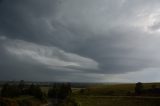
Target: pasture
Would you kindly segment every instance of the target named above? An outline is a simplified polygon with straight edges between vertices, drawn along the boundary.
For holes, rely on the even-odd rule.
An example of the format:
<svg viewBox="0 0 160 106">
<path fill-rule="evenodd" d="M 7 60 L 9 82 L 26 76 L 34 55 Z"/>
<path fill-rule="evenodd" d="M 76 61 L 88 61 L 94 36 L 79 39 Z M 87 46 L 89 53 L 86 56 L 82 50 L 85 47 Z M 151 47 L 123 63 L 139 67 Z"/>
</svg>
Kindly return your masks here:
<svg viewBox="0 0 160 106">
<path fill-rule="evenodd" d="M 135 93 L 134 92 L 135 84 L 100 84 L 96 85 L 90 86 L 84 89 L 82 93 L 81 91 L 82 89 L 78 91 L 75 92 L 75 97 L 78 102 L 79 102 L 80 106 L 160 106 L 160 98 L 159 96 L 153 97 L 155 96 L 139 96 L 131 95 Z M 158 83 L 143 83 L 143 88 L 145 89 L 149 89 L 153 87 L 153 85 L 157 87 L 158 89 L 160 86 L 160 84 Z"/>
<path fill-rule="evenodd" d="M 81 106 L 160 106 L 160 98 L 158 97 L 131 97 L 115 96 L 77 96 L 76 98 L 80 105 Z"/>
</svg>

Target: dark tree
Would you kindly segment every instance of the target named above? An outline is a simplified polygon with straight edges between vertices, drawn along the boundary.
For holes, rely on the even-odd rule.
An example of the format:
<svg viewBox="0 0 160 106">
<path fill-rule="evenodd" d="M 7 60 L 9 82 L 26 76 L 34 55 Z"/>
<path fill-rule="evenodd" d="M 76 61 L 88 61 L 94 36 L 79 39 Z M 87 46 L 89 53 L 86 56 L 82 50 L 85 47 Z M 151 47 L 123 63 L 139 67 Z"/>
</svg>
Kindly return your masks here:
<svg viewBox="0 0 160 106">
<path fill-rule="evenodd" d="M 25 92 L 23 92 L 25 87 L 25 83 L 24 80 L 21 80 L 18 85 L 18 89 L 21 95 L 25 94 L 23 93 Z"/>
<path fill-rule="evenodd" d="M 68 82 L 67 84 L 62 84 L 60 87 L 59 94 L 58 95 L 60 99 L 65 99 L 69 96 L 71 95 L 72 89 L 71 91 L 71 86 Z"/>
<path fill-rule="evenodd" d="M 136 83 L 135 89 L 135 93 L 139 95 L 142 94 L 143 90 L 143 84 L 141 82 L 137 82 L 139 83 Z"/>
<path fill-rule="evenodd" d="M 57 89 L 59 89 L 55 83 L 52 87 L 52 88 L 49 89 L 48 93 L 48 97 L 53 98 L 57 98 L 58 92 L 59 90 Z"/>
<path fill-rule="evenodd" d="M 7 83 L 2 86 L 1 95 L 3 97 L 9 97 L 9 91 L 8 93 L 9 87 L 10 87 L 8 83 Z"/>
<path fill-rule="evenodd" d="M 32 83 L 27 90 L 27 94 L 30 95 L 34 95 L 35 89 L 35 85 Z"/>
<path fill-rule="evenodd" d="M 41 99 L 39 100 L 44 100 L 45 101 L 46 100 L 46 96 L 42 91 L 39 85 L 35 85 L 32 83 L 29 87 L 26 92 L 27 92 L 27 94 L 35 97 L 36 98 Z"/>
<path fill-rule="evenodd" d="M 65 99 L 69 96 L 70 96 L 72 92 L 71 87 L 72 86 L 68 83 L 69 84 L 62 84 L 60 85 L 56 84 L 55 83 L 51 89 L 49 89 L 48 93 L 48 97 L 58 99 Z"/>
<path fill-rule="evenodd" d="M 15 97 L 20 95 L 19 92 L 19 90 L 18 90 L 16 85 L 12 84 L 14 85 L 10 85 L 7 83 L 2 86 L 1 95 L 3 97 Z"/>
<path fill-rule="evenodd" d="M 67 86 L 67 89 L 68 95 L 71 95 L 72 91 L 70 82 L 69 84 L 68 82 L 66 86 Z"/>
<path fill-rule="evenodd" d="M 43 93 L 39 85 L 36 85 L 35 88 L 34 96 L 37 98 L 42 99 L 43 97 Z"/>
</svg>

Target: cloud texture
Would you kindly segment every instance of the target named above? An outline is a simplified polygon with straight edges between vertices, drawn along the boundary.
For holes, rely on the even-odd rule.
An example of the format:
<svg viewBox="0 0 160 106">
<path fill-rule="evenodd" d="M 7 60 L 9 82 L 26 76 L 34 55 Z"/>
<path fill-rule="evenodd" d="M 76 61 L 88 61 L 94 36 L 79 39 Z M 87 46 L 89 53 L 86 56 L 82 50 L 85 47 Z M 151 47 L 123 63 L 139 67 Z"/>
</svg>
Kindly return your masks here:
<svg viewBox="0 0 160 106">
<path fill-rule="evenodd" d="M 160 2 L 157 0 L 133 0 L 135 1 L 127 0 L 103 0 L 99 1 L 95 0 L 24 0 L 1 0 L 0 3 L 0 74 L 0 80 L 17 80 L 22 79 L 26 80 L 49 81 L 83 81 L 87 82 L 94 81 L 98 82 L 111 81 L 115 82 L 119 81 L 128 82 L 126 81 L 133 82 L 138 80 L 147 81 L 159 81 L 158 75 L 154 80 L 151 75 L 150 79 L 147 77 L 153 72 L 159 75 L 160 64 L 160 35 L 159 37 L 160 31 Z"/>
</svg>

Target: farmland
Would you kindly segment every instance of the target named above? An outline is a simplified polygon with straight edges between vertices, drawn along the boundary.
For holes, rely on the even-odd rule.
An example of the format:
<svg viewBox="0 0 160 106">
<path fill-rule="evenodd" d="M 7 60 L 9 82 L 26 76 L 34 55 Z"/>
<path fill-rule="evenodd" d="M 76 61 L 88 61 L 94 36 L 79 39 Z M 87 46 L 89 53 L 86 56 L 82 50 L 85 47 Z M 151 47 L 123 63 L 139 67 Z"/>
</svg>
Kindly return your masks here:
<svg viewBox="0 0 160 106">
<path fill-rule="evenodd" d="M 159 106 L 160 102 L 160 98 L 156 97 L 157 98 L 149 97 L 125 97 L 119 96 L 121 97 L 117 96 L 80 96 L 78 97 L 77 98 L 77 99 L 79 102 L 81 106 Z"/>
<path fill-rule="evenodd" d="M 159 106 L 160 102 L 160 97 L 158 96 L 154 96 L 144 95 L 138 96 L 134 95 L 134 92 L 135 84 L 100 84 L 96 85 L 90 86 L 82 90 L 82 89 L 76 92 L 75 93 L 75 97 L 78 102 L 79 102 L 80 106 Z M 144 89 L 150 89 L 154 84 L 158 89 L 160 86 L 160 84 L 158 83 L 146 83 L 144 84 L 143 85 Z"/>
<path fill-rule="evenodd" d="M 72 84 L 71 83 L 72 87 L 71 101 L 75 100 L 74 101 L 78 104 L 74 105 L 65 105 L 68 106 L 159 106 L 160 102 L 160 95 L 155 95 L 147 94 L 146 92 L 139 95 L 138 96 L 135 92 L 135 88 L 136 84 L 134 83 L 115 83 L 111 84 L 99 83 L 97 84 L 81 84 L 81 86 L 79 86 Z M 6 98 L 5 101 L 11 101 L 9 102 L 14 103 L 18 102 L 19 104 L 24 102 L 28 103 L 29 101 L 36 105 L 48 104 L 49 103 L 43 103 L 34 97 L 32 96 L 28 96 L 22 95 L 24 96 L 21 96 L 13 98 Z M 160 88 L 160 83 L 143 83 L 143 90 L 146 91 L 149 89 L 155 89 Z M 40 85 L 40 87 L 43 93 L 47 96 L 48 91 L 52 86 L 53 85 L 46 86 Z M 47 97 L 48 100 L 46 100 L 50 103 L 52 102 L 50 98 Z"/>
</svg>

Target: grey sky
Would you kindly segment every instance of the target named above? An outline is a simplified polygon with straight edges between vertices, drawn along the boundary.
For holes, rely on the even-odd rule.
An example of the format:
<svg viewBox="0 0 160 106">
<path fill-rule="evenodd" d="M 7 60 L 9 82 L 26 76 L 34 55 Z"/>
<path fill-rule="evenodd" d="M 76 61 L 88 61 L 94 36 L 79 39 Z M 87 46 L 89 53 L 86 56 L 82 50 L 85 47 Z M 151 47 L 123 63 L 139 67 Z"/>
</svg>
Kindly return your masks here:
<svg viewBox="0 0 160 106">
<path fill-rule="evenodd" d="M 95 0 L 1 0 L 0 3 L 0 74 L 0 80 L 18 80 L 22 79 L 26 80 L 47 81 L 64 81 L 95 82 L 131 82 L 142 81 L 147 82 L 160 81 L 159 75 L 160 75 L 160 24 L 160 0 L 99 0 L 101 1 Z"/>
</svg>

